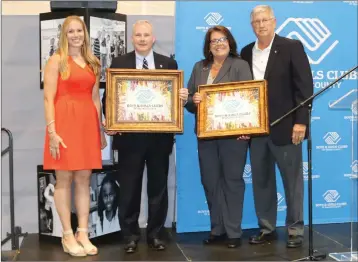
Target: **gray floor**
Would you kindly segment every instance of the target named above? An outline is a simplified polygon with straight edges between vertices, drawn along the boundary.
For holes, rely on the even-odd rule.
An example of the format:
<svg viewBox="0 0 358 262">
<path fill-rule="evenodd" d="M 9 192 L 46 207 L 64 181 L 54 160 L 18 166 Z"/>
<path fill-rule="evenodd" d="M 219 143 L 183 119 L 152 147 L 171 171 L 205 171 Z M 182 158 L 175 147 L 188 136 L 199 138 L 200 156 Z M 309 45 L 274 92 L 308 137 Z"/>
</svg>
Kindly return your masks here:
<svg viewBox="0 0 358 262">
<path fill-rule="evenodd" d="M 204 246 L 201 241 L 207 236 L 208 232 L 178 234 L 168 231 L 167 236 L 167 250 L 158 252 L 148 249 L 144 239 L 139 243 L 138 252 L 128 255 L 123 250 L 123 244 L 118 235 L 112 237 L 99 239 L 94 243 L 98 245 L 100 252 L 97 256 L 82 258 L 73 258 L 63 252 L 61 247 L 59 241 L 39 240 L 38 234 L 30 234 L 25 238 L 23 242 L 16 260 L 21 261 L 69 261 L 76 260 L 117 261 L 220 261 L 290 261 L 299 259 L 308 256 L 308 228 L 306 227 L 304 247 L 294 249 L 288 249 L 285 247 L 286 235 L 284 228 L 278 228 L 279 239 L 271 243 L 257 246 L 248 244 L 248 238 L 256 231 L 250 230 L 244 230 L 243 243 L 241 247 L 236 249 L 229 249 L 224 246 Z M 314 226 L 313 240 L 314 238 L 314 248 L 322 253 L 327 254 L 326 261 L 332 260 L 327 253 L 336 252 L 344 252 L 349 251 L 350 243 L 350 224 L 328 224 Z M 357 230 L 357 223 L 354 225 L 355 239 L 358 239 Z"/>
</svg>

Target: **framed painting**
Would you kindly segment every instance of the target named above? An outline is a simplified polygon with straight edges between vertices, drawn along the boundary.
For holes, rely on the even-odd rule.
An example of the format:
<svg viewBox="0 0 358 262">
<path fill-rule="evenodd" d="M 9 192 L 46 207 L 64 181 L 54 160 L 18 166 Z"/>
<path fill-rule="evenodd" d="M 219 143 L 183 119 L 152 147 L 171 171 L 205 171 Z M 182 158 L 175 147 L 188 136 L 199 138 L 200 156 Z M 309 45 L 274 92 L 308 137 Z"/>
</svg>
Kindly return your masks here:
<svg viewBox="0 0 358 262">
<path fill-rule="evenodd" d="M 154 70 L 132 69 L 107 69 L 106 100 L 106 126 L 108 130 L 122 132 L 143 132 L 178 133 L 183 133 L 183 103 L 179 96 L 179 91 L 183 86 L 183 70 Z"/>
<path fill-rule="evenodd" d="M 197 134 L 199 138 L 207 138 L 244 135 L 263 135 L 269 133 L 267 97 L 267 84 L 266 80 L 246 81 L 205 85 L 199 85 L 198 90 L 202 97 L 202 101 L 199 105 L 197 119 Z"/>
</svg>

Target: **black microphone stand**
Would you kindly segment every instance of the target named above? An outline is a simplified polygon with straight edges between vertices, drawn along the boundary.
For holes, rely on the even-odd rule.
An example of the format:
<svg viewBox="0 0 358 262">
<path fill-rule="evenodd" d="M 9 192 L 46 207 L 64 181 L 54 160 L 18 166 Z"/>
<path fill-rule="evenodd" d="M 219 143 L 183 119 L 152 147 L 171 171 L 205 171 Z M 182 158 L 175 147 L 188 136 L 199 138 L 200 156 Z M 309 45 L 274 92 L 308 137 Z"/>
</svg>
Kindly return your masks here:
<svg viewBox="0 0 358 262">
<path fill-rule="evenodd" d="M 312 103 L 313 99 L 334 85 L 352 72 L 358 68 L 358 65 L 350 70 L 330 84 L 304 101 L 284 115 L 270 124 L 271 127 L 275 125 L 285 118 L 304 106 L 308 105 L 308 115 L 309 113 L 308 130 L 307 146 L 308 156 L 308 194 L 309 216 L 309 253 L 308 257 L 304 257 L 295 261 L 318 261 L 326 258 L 326 254 L 322 254 L 313 249 L 313 228 L 312 205 L 312 151 L 311 128 L 311 119 Z"/>
</svg>

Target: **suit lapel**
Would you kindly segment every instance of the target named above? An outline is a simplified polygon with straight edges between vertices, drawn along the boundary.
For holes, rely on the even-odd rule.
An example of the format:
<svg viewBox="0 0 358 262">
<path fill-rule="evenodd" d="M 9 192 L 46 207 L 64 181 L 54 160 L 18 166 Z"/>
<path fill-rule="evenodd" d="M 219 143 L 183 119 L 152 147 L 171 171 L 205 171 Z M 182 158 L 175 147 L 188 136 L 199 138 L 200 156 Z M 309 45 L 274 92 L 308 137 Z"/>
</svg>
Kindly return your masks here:
<svg viewBox="0 0 358 262">
<path fill-rule="evenodd" d="M 129 53 L 128 62 L 128 67 L 132 69 L 136 69 L 136 60 L 135 51 L 133 51 Z"/>
<path fill-rule="evenodd" d="M 211 64 L 208 65 L 202 68 L 201 72 L 200 73 L 200 84 L 207 84 L 207 81 L 211 67 Z"/>
<path fill-rule="evenodd" d="M 275 35 L 274 41 L 273 41 L 270 52 L 266 68 L 265 72 L 264 79 L 267 79 L 270 72 L 274 66 L 274 63 L 276 59 L 276 57 L 279 51 L 279 42 L 278 44 L 279 36 L 277 35 Z"/>
<path fill-rule="evenodd" d="M 229 70 L 232 64 L 232 59 L 231 57 L 227 57 L 224 62 L 224 63 L 221 68 L 218 74 L 214 80 L 213 83 L 214 84 L 218 83 L 226 74 Z"/>
<path fill-rule="evenodd" d="M 156 69 L 164 69 L 164 65 L 162 60 L 161 62 L 160 56 L 157 55 L 157 53 L 153 52 L 153 54 L 155 66 Z"/>
<path fill-rule="evenodd" d="M 252 52 L 254 45 L 254 43 L 248 48 L 249 52 L 247 52 L 247 61 L 249 64 L 250 69 L 252 74 L 253 74 L 253 67 L 252 63 L 253 55 L 252 56 L 253 50 Z"/>
</svg>

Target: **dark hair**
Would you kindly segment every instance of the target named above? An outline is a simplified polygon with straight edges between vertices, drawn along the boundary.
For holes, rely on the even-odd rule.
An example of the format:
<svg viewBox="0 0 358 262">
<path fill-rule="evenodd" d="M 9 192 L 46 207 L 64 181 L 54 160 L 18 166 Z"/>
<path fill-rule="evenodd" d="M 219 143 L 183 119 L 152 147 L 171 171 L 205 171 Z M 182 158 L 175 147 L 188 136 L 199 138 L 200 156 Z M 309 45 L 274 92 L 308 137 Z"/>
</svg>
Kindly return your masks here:
<svg viewBox="0 0 358 262">
<path fill-rule="evenodd" d="M 210 50 L 210 42 L 211 34 L 214 32 L 219 32 L 225 35 L 227 38 L 229 45 L 230 50 L 229 52 L 229 56 L 235 57 L 239 57 L 237 50 L 237 44 L 233 36 L 230 31 L 226 27 L 217 25 L 219 26 L 217 26 L 211 27 L 207 32 L 205 36 L 203 52 L 205 58 L 204 61 L 204 66 L 206 66 L 211 62 L 213 61 L 213 56 Z"/>
<path fill-rule="evenodd" d="M 114 210 L 113 215 L 114 217 L 116 213 L 118 208 L 119 200 L 118 202 L 119 192 L 119 186 L 115 180 L 114 178 L 107 174 L 102 181 L 100 190 L 99 194 L 98 203 L 98 215 L 100 218 L 101 226 L 103 231 L 103 221 L 104 217 L 103 216 L 103 212 L 105 209 L 105 205 L 103 199 L 103 185 L 107 184 L 105 183 L 110 183 L 112 186 L 116 194 L 116 196 L 114 199 L 113 204 Z"/>
<path fill-rule="evenodd" d="M 106 38 L 105 36 L 102 40 L 101 45 L 102 47 L 106 47 Z"/>
</svg>

